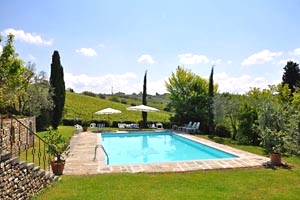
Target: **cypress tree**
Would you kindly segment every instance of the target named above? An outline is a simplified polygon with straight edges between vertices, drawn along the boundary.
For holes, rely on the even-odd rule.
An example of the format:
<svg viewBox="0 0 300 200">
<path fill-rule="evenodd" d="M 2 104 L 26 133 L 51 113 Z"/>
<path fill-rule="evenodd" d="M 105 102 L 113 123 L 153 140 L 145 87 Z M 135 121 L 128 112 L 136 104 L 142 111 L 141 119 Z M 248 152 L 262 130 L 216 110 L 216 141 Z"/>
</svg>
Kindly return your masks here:
<svg viewBox="0 0 300 200">
<path fill-rule="evenodd" d="M 62 118 L 63 111 L 65 102 L 65 89 L 64 74 L 62 65 L 61 65 L 59 53 L 58 51 L 54 51 L 52 58 L 51 68 L 50 85 L 51 86 L 50 90 L 54 105 L 54 107 L 51 114 L 51 124 L 53 128 L 53 129 L 57 129 L 58 126 Z"/>
<path fill-rule="evenodd" d="M 146 70 L 144 77 L 143 91 L 142 102 L 143 105 L 147 105 L 147 91 L 146 86 L 147 82 L 146 84 L 147 80 L 147 72 Z M 145 129 L 147 126 L 147 112 L 142 112 L 143 126 Z"/>
<path fill-rule="evenodd" d="M 299 88 L 300 86 L 300 73 L 299 64 L 292 61 L 288 61 L 285 67 L 284 68 L 284 73 L 282 79 L 282 85 L 287 84 L 288 84 L 289 88 L 290 89 L 292 94 L 295 92 L 296 88 Z"/>
<path fill-rule="evenodd" d="M 214 115 L 213 111 L 214 105 L 214 90 L 213 77 L 214 67 L 212 67 L 211 72 L 209 79 L 209 83 L 208 100 L 208 121 L 209 131 L 212 137 L 214 136 Z"/>
</svg>

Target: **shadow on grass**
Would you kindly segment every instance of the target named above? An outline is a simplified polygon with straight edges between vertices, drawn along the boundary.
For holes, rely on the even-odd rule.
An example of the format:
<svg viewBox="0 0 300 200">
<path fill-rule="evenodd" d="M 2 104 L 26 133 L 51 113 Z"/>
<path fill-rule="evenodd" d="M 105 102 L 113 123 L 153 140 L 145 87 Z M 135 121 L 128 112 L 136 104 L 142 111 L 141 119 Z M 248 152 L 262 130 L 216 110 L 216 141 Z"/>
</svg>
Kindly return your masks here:
<svg viewBox="0 0 300 200">
<path fill-rule="evenodd" d="M 287 164 L 288 163 L 282 163 L 278 165 L 273 164 L 273 163 L 269 161 L 267 162 L 266 162 L 262 165 L 266 168 L 269 168 L 273 170 L 282 169 L 288 169 L 288 170 L 292 169 L 292 166 Z"/>
</svg>

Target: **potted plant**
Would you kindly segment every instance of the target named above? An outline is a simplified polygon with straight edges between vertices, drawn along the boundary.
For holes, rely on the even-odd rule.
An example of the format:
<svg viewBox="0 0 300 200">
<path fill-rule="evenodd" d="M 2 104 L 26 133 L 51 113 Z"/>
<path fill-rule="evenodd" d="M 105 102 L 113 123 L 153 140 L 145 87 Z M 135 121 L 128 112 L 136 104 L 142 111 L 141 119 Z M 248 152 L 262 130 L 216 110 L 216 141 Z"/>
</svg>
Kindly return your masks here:
<svg viewBox="0 0 300 200">
<path fill-rule="evenodd" d="M 87 131 L 88 128 L 90 124 L 91 123 L 87 120 L 83 120 L 81 124 L 82 126 L 82 128 L 84 132 Z"/>
<path fill-rule="evenodd" d="M 264 137 L 262 138 L 263 140 L 264 147 L 266 151 L 266 152 L 270 154 L 270 162 L 274 165 L 281 165 L 282 162 L 281 161 L 282 154 L 284 151 L 284 133 L 283 135 L 282 131 L 273 131 L 267 128 L 265 131 Z"/>
<path fill-rule="evenodd" d="M 69 146 L 65 138 L 56 130 L 49 129 L 48 133 L 44 137 L 46 144 L 47 152 L 51 155 L 51 159 L 50 162 L 52 170 L 55 175 L 62 175 L 63 173 L 65 163 L 65 159 L 64 156 L 67 156 L 67 150 Z"/>
</svg>

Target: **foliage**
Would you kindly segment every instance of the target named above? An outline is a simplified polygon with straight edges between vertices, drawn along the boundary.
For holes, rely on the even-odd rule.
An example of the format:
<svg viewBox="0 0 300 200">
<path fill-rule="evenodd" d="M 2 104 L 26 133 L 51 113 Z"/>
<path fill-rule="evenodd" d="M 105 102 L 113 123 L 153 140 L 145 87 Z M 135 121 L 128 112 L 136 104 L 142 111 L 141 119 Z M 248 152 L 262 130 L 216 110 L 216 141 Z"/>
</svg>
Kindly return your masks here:
<svg viewBox="0 0 300 200">
<path fill-rule="evenodd" d="M 215 129 L 215 136 L 221 137 L 224 138 L 222 137 L 226 138 L 230 138 L 231 136 L 230 130 L 224 125 L 220 125 L 222 124 L 218 125 L 217 125 Z"/>
<path fill-rule="evenodd" d="M 254 107 L 245 102 L 240 108 L 238 112 L 238 118 L 239 124 L 238 128 L 237 141 L 242 144 L 260 145 L 259 144 L 260 142 L 258 132 L 256 126 L 257 128 L 257 122 L 258 116 L 256 111 Z"/>
<path fill-rule="evenodd" d="M 50 85 L 48 81 L 47 80 L 45 72 L 40 72 L 39 74 L 34 76 L 32 83 L 28 89 L 27 92 L 27 98 L 22 98 L 23 102 L 23 106 L 24 108 L 22 113 L 26 115 L 35 116 L 36 116 L 36 120 L 37 130 L 46 130 L 50 125 L 50 116 L 49 114 L 53 108 L 53 102 L 50 93 Z"/>
<path fill-rule="evenodd" d="M 285 147 L 288 153 L 292 155 L 300 155 L 300 115 L 298 110 L 295 111 L 289 115 L 289 119 L 285 126 L 286 137 L 284 138 L 285 140 Z"/>
<path fill-rule="evenodd" d="M 108 99 L 113 102 L 118 102 L 119 104 L 120 101 L 118 96 L 112 96 Z"/>
<path fill-rule="evenodd" d="M 30 81 L 34 74 L 32 69 L 30 67 L 26 67 L 23 61 L 18 58 L 18 54 L 16 52 L 13 44 L 14 36 L 11 34 L 7 36 L 7 40 L 0 53 L 0 108 L 2 113 L 9 108 L 14 112 L 20 112 L 19 101 L 20 96 L 25 95 L 26 91 L 30 84 Z M 2 39 L 0 36 L 0 43 Z"/>
<path fill-rule="evenodd" d="M 211 73 L 209 79 L 208 97 L 208 120 L 209 134 L 213 136 L 214 136 L 214 131 L 215 127 L 214 120 L 214 88 L 213 75 L 214 69 L 212 66 Z"/>
<path fill-rule="evenodd" d="M 143 89 L 142 102 L 143 105 L 147 105 L 147 72 L 146 70 L 144 77 Z M 142 112 L 142 117 L 143 121 L 142 123 L 142 127 L 145 128 L 147 127 L 147 112 Z"/>
<path fill-rule="evenodd" d="M 97 94 L 94 93 L 89 91 L 83 91 L 82 94 L 85 95 L 95 97 L 97 97 Z"/>
<path fill-rule="evenodd" d="M 56 161 L 59 162 L 65 161 L 64 160 L 63 155 L 65 154 L 68 147 L 68 145 L 67 141 L 63 135 L 58 132 L 60 131 L 56 130 L 49 129 L 47 133 L 44 137 L 47 147 L 47 152 L 54 156 Z"/>
<path fill-rule="evenodd" d="M 90 125 L 90 121 L 85 119 L 81 121 L 81 125 L 84 127 L 88 127 Z"/>
<path fill-rule="evenodd" d="M 300 87 L 300 73 L 299 64 L 292 61 L 288 61 L 284 68 L 283 67 L 284 71 L 282 78 L 282 85 L 287 84 L 288 84 L 289 88 L 290 89 L 292 94 L 297 90 L 295 89 Z"/>
<path fill-rule="evenodd" d="M 44 131 L 48 129 L 51 124 L 51 119 L 50 112 L 48 108 L 44 108 L 46 109 L 41 109 L 40 111 L 40 115 L 36 116 L 36 130 L 39 131 Z"/>
<path fill-rule="evenodd" d="M 201 121 L 201 129 L 208 130 L 208 106 L 208 81 L 193 73 L 187 70 L 182 67 L 178 66 L 176 72 L 177 73 L 172 73 L 171 77 L 165 83 L 166 88 L 169 93 L 170 103 L 174 109 L 175 115 L 171 118 L 171 122 L 175 124 L 184 124 L 190 121 Z"/>
<path fill-rule="evenodd" d="M 262 144 L 266 151 L 266 152 L 271 153 L 283 153 L 284 149 L 284 134 L 283 129 L 285 121 L 284 111 L 282 109 L 279 105 L 274 103 L 271 98 L 270 100 L 263 105 L 262 104 L 261 112 L 259 116 L 258 117 L 258 124 L 259 122 L 258 130 L 260 131 L 260 135 L 262 139 Z"/>
<path fill-rule="evenodd" d="M 121 99 L 121 103 L 123 104 L 127 104 L 127 103 L 126 99 Z"/>
<path fill-rule="evenodd" d="M 62 118 L 64 106 L 65 104 L 65 86 L 63 68 L 60 62 L 60 59 L 59 52 L 55 50 L 52 56 L 51 71 L 50 80 L 51 90 L 50 90 L 52 97 L 54 105 L 55 105 L 53 110 L 52 111 L 52 118 L 51 122 L 54 129 L 58 129 L 57 128 Z"/>
<path fill-rule="evenodd" d="M 236 140 L 237 131 L 238 127 L 238 119 L 239 109 L 242 102 L 244 98 L 242 95 L 226 93 L 222 93 L 217 95 L 214 102 L 215 106 L 215 110 L 216 122 L 218 124 L 225 124 L 229 127 L 231 127 L 232 137 L 233 140 Z"/>
</svg>

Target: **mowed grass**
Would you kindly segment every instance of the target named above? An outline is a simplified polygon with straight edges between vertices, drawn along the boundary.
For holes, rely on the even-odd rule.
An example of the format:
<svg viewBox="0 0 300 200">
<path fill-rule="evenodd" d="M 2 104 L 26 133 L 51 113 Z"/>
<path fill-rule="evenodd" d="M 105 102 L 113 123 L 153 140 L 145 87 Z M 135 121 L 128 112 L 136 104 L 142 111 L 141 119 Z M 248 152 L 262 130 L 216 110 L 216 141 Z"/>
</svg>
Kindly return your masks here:
<svg viewBox="0 0 300 200">
<path fill-rule="evenodd" d="M 90 199 L 88 200 L 109 199 L 115 200 L 118 199 L 127 200 L 136 199 L 154 200 L 195 199 L 252 199 L 298 199 L 300 186 L 300 172 L 299 168 L 289 170 L 285 169 L 274 170 L 270 169 L 239 169 L 212 171 L 203 171 L 184 173 L 143 174 L 111 174 L 79 176 L 62 176 L 62 180 L 52 187 L 45 190 L 38 196 L 33 199 L 42 200 L 58 199 L 63 200 L 71 199 L 75 200 Z"/>
<path fill-rule="evenodd" d="M 93 120 L 91 119 L 100 120 L 107 120 L 111 122 L 114 121 L 132 121 L 137 122 L 142 120 L 142 116 L 141 112 L 137 111 L 128 111 L 126 108 L 130 107 L 132 102 L 133 103 L 140 106 L 141 101 L 131 99 L 127 99 L 127 104 L 120 103 L 111 101 L 107 99 L 104 99 L 68 92 L 66 94 L 66 99 L 64 111 L 64 118 L 72 119 L 79 118 L 87 120 Z M 148 115 L 148 121 L 168 122 L 172 113 L 163 111 L 167 103 L 155 103 L 149 101 L 148 105 L 160 109 L 160 112 L 150 112 L 146 115 Z M 118 114 L 102 115 L 96 115 L 95 112 L 109 107 L 120 110 L 122 113 Z"/>
<path fill-rule="evenodd" d="M 120 199 L 124 200 L 129 199 L 157 200 L 192 199 L 246 199 L 276 199 L 280 200 L 285 199 L 299 199 L 300 181 L 300 157 L 284 157 L 283 160 L 288 163 L 291 168 L 281 168 L 273 169 L 269 168 L 241 169 L 234 169 L 177 173 L 150 173 L 130 174 L 126 173 L 118 174 L 106 174 L 79 176 L 62 175 L 60 181 L 45 189 L 33 199 L 38 200 L 49 200 L 53 199 L 68 200 L 77 200 L 87 199 L 91 200 L 106 199 Z M 264 155 L 262 149 L 258 147 L 246 146 L 238 145 L 227 139 L 221 141 L 225 144 L 255 153 Z M 216 138 L 219 142 L 221 139 Z"/>
</svg>

